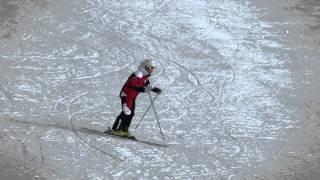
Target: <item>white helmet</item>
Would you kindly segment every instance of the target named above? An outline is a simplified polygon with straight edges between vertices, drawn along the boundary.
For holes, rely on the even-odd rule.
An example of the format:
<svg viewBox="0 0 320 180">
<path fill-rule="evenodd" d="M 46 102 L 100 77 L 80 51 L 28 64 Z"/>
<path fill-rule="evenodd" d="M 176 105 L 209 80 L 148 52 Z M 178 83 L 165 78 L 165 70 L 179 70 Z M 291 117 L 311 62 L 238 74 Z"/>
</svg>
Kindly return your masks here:
<svg viewBox="0 0 320 180">
<path fill-rule="evenodd" d="M 146 59 L 142 61 L 139 66 L 139 69 L 144 69 L 146 67 L 151 68 L 155 68 L 156 66 L 156 65 L 155 61 L 154 61 L 150 59 Z"/>
</svg>

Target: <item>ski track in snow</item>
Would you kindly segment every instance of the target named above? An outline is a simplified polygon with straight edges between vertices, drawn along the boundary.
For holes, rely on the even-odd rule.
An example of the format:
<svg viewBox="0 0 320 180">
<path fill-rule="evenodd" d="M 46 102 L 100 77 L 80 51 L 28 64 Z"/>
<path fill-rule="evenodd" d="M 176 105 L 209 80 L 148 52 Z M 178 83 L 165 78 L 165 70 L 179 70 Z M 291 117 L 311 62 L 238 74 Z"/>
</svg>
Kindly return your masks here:
<svg viewBox="0 0 320 180">
<path fill-rule="evenodd" d="M 18 155 L 17 159 L 26 159 L 24 167 L 34 167 L 33 171 L 49 179 L 128 179 L 132 178 L 159 179 L 243 179 L 256 177 L 250 172 L 266 159 L 267 151 L 265 147 L 280 139 L 284 130 L 295 125 L 289 118 L 290 111 L 284 108 L 277 96 L 277 92 L 291 90 L 290 72 L 282 65 L 286 62 L 280 51 L 272 53 L 263 49 L 285 48 L 281 43 L 270 39 L 274 37 L 282 38 L 280 34 L 268 31 L 272 24 L 259 20 L 259 14 L 245 2 L 215 1 L 133 1 L 135 2 L 93 0 L 69 1 L 64 4 L 60 1 L 29 0 L 34 4 L 18 3 L 21 13 L 34 15 L 9 47 L 1 45 L 0 57 L 11 62 L 7 79 L 1 79 L 0 91 L 2 120 L 0 139 L 3 144 L 0 149 L 1 155 Z M 76 130 L 82 127 L 97 129 L 102 131 L 112 124 L 120 109 L 119 90 L 129 74 L 134 71 L 141 60 L 147 57 L 155 59 L 159 65 L 157 72 L 152 78 L 154 84 L 164 89 L 164 93 L 156 100 L 155 105 L 160 117 L 160 122 L 170 146 L 166 148 L 158 148 L 138 143 L 91 135 Z M 149 103 L 147 95 L 140 95 L 137 104 L 137 112 L 131 128 L 138 138 L 161 141 L 159 130 L 152 111 L 148 113 L 138 129 L 134 128 Z M 21 144 L 22 148 L 14 149 L 15 144 Z M 15 52 L 8 52 L 8 47 Z"/>
</svg>

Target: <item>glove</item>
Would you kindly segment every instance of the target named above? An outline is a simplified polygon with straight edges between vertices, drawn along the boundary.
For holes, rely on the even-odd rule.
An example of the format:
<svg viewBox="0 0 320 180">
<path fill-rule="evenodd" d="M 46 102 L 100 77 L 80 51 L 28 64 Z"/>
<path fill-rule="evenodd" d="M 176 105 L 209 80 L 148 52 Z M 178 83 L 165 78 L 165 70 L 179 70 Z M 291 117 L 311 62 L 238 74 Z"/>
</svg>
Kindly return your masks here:
<svg viewBox="0 0 320 180">
<path fill-rule="evenodd" d="M 162 90 L 159 88 L 155 87 L 150 90 L 158 94 L 161 94 Z"/>
</svg>

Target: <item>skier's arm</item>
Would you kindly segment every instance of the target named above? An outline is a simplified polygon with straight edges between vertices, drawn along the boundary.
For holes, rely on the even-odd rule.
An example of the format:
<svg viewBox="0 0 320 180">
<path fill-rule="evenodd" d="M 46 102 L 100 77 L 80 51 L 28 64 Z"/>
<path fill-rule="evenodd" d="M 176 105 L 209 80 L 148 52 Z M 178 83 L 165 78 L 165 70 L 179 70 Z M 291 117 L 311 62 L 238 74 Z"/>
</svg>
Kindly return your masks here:
<svg viewBox="0 0 320 180">
<path fill-rule="evenodd" d="M 145 87 L 145 92 L 146 92 L 150 93 L 150 91 L 154 92 L 158 94 L 161 94 L 162 90 L 160 88 L 151 86 L 152 85 L 149 85 Z"/>
<path fill-rule="evenodd" d="M 152 85 L 151 84 L 149 80 L 150 79 L 148 79 L 145 84 L 145 92 L 149 92 L 148 93 L 151 91 L 154 92 L 158 94 L 159 94 L 163 91 L 159 88 L 157 87 L 155 87 Z"/>
<path fill-rule="evenodd" d="M 158 94 L 159 94 L 163 91 L 160 88 L 154 87 L 151 85 L 149 80 L 146 81 L 146 83 L 144 83 L 144 85 L 140 85 L 142 84 L 140 79 L 138 78 L 140 77 L 136 77 L 132 78 L 129 82 L 129 87 L 139 92 L 146 92 L 150 93 L 148 92 L 152 91 Z"/>
<path fill-rule="evenodd" d="M 132 78 L 129 82 L 129 87 L 139 92 L 145 92 L 145 87 L 140 85 L 142 83 L 138 82 L 140 81 L 138 77 L 136 77 Z"/>
</svg>

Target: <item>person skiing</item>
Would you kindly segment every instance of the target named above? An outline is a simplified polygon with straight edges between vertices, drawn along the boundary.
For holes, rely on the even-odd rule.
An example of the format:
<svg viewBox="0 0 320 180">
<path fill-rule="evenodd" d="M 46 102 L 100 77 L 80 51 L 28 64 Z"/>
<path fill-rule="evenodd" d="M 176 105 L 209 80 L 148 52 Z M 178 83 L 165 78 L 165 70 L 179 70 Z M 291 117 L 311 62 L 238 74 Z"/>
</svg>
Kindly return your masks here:
<svg viewBox="0 0 320 180">
<path fill-rule="evenodd" d="M 130 134 L 129 129 L 132 119 L 135 114 L 135 103 L 137 96 L 141 93 L 150 93 L 151 91 L 159 94 L 163 91 L 160 88 L 152 86 L 149 80 L 149 78 L 155 70 L 156 65 L 155 61 L 148 59 L 144 59 L 138 67 L 138 70 L 131 74 L 123 86 L 120 92 L 121 103 L 122 109 L 121 113 L 117 117 L 112 128 L 112 134 L 118 136 L 135 139 L 135 137 Z"/>
</svg>

